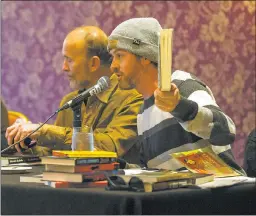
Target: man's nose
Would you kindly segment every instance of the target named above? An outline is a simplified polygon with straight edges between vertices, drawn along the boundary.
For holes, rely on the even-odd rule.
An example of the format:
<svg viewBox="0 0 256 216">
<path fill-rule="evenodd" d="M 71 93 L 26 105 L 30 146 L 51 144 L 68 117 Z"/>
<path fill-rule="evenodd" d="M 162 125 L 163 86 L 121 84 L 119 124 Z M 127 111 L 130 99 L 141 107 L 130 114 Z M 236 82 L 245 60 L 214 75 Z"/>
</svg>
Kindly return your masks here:
<svg viewBox="0 0 256 216">
<path fill-rule="evenodd" d="M 110 68 L 112 73 L 117 73 L 119 70 L 119 65 L 115 62 L 113 61 Z"/>
<path fill-rule="evenodd" d="M 69 71 L 69 68 L 67 63 L 66 62 L 65 60 L 63 63 L 62 70 L 65 71 Z"/>
</svg>

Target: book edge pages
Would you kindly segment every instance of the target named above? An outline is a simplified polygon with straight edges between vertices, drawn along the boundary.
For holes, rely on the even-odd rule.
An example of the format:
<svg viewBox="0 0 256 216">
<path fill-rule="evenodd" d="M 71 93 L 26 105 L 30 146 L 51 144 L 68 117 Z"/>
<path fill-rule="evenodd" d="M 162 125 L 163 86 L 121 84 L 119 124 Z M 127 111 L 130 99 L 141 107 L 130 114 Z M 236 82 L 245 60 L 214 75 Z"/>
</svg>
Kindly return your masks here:
<svg viewBox="0 0 256 216">
<path fill-rule="evenodd" d="M 171 85 L 172 62 L 172 56 L 173 36 L 173 30 L 172 28 L 170 29 L 162 29 L 159 34 L 158 49 L 158 88 L 162 91 L 170 91 Z"/>
</svg>

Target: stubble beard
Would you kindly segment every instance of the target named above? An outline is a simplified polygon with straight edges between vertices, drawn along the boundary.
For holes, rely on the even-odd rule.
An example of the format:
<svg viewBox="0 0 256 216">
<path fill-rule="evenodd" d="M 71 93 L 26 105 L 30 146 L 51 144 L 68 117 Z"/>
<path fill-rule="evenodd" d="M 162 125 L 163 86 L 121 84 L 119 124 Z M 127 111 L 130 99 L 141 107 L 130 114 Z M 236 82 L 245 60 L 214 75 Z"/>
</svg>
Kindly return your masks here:
<svg viewBox="0 0 256 216">
<path fill-rule="evenodd" d="M 129 79 L 119 81 L 119 88 L 123 90 L 127 90 L 134 89 L 136 86 L 133 82 L 131 78 L 127 78 Z"/>
<path fill-rule="evenodd" d="M 90 84 L 88 80 L 82 81 L 71 80 L 70 83 L 70 88 L 75 91 L 76 90 L 86 89 L 85 88 L 87 89 L 89 85 Z"/>
</svg>

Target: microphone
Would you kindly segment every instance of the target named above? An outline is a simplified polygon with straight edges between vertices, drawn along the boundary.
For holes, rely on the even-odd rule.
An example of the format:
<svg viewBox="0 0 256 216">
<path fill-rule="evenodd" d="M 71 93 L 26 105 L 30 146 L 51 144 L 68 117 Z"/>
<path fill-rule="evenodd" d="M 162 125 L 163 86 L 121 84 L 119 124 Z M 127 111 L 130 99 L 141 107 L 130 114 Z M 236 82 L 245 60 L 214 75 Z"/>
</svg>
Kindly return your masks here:
<svg viewBox="0 0 256 216">
<path fill-rule="evenodd" d="M 87 98 L 91 96 L 95 95 L 107 89 L 110 85 L 110 81 L 109 77 L 105 76 L 102 76 L 97 82 L 97 84 L 81 93 L 71 100 L 66 103 L 60 108 L 58 110 L 59 113 L 61 111 L 67 109 L 71 107 L 71 108 L 78 105 L 78 104 L 82 102 Z"/>
</svg>

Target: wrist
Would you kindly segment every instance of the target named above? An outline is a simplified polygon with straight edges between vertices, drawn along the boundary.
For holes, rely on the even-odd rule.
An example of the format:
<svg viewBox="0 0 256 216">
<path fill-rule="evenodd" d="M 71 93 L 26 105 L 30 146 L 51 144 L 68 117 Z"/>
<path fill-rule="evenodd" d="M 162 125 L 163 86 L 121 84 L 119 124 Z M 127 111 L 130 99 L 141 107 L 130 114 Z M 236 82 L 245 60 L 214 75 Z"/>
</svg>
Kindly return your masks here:
<svg viewBox="0 0 256 216">
<path fill-rule="evenodd" d="M 171 113 L 171 114 L 181 122 L 189 121 L 190 120 L 194 119 L 198 111 L 198 104 L 195 102 L 187 99 L 187 98 L 180 96 L 179 102 Z"/>
</svg>

